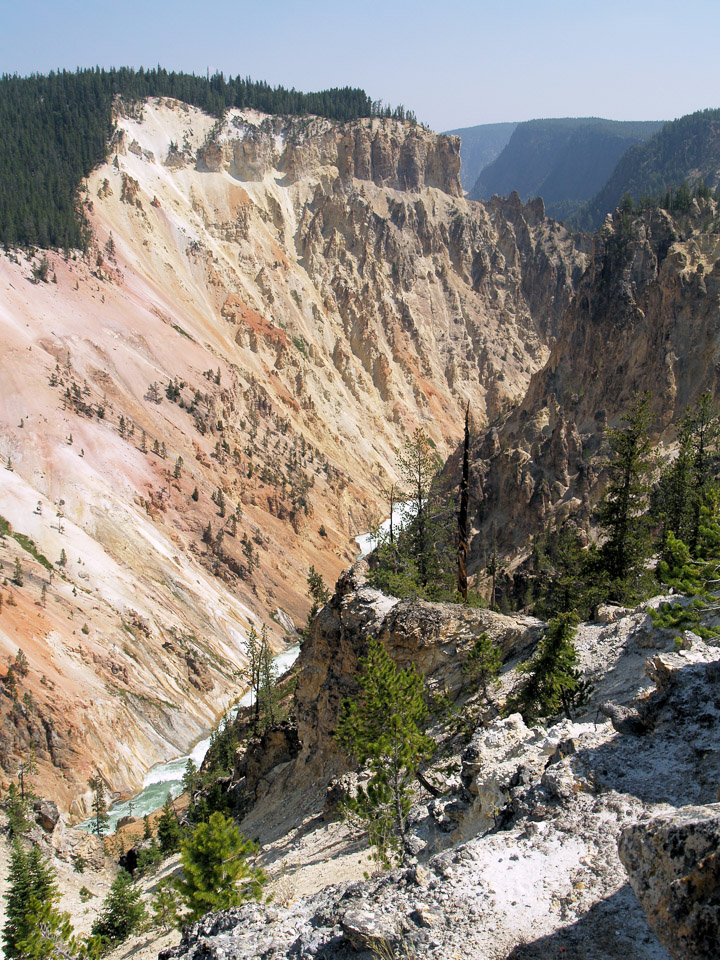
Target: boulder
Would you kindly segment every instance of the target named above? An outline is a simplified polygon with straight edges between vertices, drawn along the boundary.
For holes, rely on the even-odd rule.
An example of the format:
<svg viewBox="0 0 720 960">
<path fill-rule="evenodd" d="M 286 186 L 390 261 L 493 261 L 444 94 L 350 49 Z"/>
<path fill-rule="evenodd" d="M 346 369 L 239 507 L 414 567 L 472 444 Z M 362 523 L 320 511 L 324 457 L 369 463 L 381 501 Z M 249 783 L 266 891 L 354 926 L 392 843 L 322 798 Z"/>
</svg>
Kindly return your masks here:
<svg viewBox="0 0 720 960">
<path fill-rule="evenodd" d="M 96 870 L 104 869 L 105 861 L 105 854 L 102 841 L 95 835 L 80 829 L 68 827 L 62 818 L 60 817 L 50 838 L 50 842 L 54 852 L 57 857 L 67 862 L 79 861 Z"/>
<path fill-rule="evenodd" d="M 619 842 L 620 859 L 628 873 L 631 885 L 657 937 L 677 960 L 717 960 L 720 940 L 720 804 L 710 804 L 705 806 L 691 806 L 628 826 L 622 832 Z"/>
<path fill-rule="evenodd" d="M 34 801 L 33 808 L 36 821 L 43 830 L 47 833 L 52 833 L 61 816 L 55 803 L 42 798 Z"/>
<path fill-rule="evenodd" d="M 398 932 L 394 924 L 385 917 L 378 911 L 367 909 L 351 909 L 346 911 L 341 921 L 341 925 L 344 938 L 357 951 L 364 951 L 371 949 L 376 956 L 394 956 L 394 947 L 399 939 Z"/>
</svg>

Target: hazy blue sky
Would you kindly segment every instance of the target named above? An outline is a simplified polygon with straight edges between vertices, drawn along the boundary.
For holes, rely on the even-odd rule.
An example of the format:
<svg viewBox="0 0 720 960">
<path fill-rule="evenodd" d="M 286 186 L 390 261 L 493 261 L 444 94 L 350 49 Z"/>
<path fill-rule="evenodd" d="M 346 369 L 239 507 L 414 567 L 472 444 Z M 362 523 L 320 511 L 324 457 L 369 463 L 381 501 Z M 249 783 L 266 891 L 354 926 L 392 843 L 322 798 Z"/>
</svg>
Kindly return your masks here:
<svg viewBox="0 0 720 960">
<path fill-rule="evenodd" d="M 27 74 L 59 67 L 140 65 L 199 72 L 219 70 L 307 90 L 344 85 L 363 86 L 372 97 L 413 108 L 421 120 L 438 130 L 484 123 L 546 117 L 593 115 L 619 119 L 669 119 L 705 107 L 720 107 L 720 0 L 600 0 L 507 0 L 503 2 L 372 0 L 350 4 L 325 0 L 304 0 L 247 3 L 242 0 L 92 0 L 0 0 L 0 72 Z"/>
</svg>

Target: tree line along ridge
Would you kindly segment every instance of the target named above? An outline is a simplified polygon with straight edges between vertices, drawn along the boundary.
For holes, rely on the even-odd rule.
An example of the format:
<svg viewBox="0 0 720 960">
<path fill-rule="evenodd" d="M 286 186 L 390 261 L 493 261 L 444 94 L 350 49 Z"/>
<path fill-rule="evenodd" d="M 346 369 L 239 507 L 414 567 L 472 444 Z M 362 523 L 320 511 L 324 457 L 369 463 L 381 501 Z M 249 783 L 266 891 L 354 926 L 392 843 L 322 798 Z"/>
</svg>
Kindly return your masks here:
<svg viewBox="0 0 720 960">
<path fill-rule="evenodd" d="M 0 79 L 0 243 L 7 247 L 36 245 L 45 248 L 84 248 L 89 238 L 89 229 L 77 204 L 79 184 L 105 157 L 113 128 L 112 105 L 117 96 L 134 102 L 149 97 L 167 97 L 181 100 L 220 118 L 227 108 L 254 109 L 268 113 L 299 116 L 314 114 L 342 122 L 372 116 L 415 121 L 415 115 L 401 106 L 391 108 L 371 99 L 363 89 L 345 87 L 307 93 L 238 76 L 225 78 L 221 72 L 207 77 L 167 70 L 159 67 L 147 70 L 91 68 L 22 77 L 5 73 Z"/>
</svg>

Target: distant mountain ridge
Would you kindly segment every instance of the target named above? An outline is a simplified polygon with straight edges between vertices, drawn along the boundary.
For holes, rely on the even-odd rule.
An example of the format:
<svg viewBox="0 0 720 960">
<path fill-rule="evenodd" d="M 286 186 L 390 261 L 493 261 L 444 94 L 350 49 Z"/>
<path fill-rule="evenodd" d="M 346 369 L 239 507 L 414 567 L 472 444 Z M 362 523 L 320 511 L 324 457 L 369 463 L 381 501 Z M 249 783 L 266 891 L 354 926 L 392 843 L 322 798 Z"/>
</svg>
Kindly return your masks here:
<svg viewBox="0 0 720 960">
<path fill-rule="evenodd" d="M 586 229 L 596 229 L 607 214 L 613 211 L 627 192 L 636 201 L 649 196 L 658 196 L 686 181 L 691 188 L 702 181 L 713 190 L 720 188 L 720 109 L 708 109 L 693 113 L 667 123 L 646 142 L 635 144 L 623 154 L 605 185 L 578 213 L 577 224 Z"/>
<path fill-rule="evenodd" d="M 603 187 L 628 147 L 646 140 L 662 129 L 663 121 L 616 121 L 599 118 L 558 118 L 532 120 L 517 125 L 505 147 L 495 160 L 482 170 L 469 195 L 471 200 L 489 199 L 494 195 L 507 195 L 515 189 L 524 201 L 540 195 L 543 199 L 548 215 L 563 220 L 571 216 Z"/>
<path fill-rule="evenodd" d="M 514 121 L 473 126 L 445 131 L 446 134 L 461 136 L 461 146 L 460 151 L 462 163 L 460 175 L 463 188 L 467 193 L 473 188 L 481 171 L 497 157 L 506 145 L 518 124 Z"/>
</svg>

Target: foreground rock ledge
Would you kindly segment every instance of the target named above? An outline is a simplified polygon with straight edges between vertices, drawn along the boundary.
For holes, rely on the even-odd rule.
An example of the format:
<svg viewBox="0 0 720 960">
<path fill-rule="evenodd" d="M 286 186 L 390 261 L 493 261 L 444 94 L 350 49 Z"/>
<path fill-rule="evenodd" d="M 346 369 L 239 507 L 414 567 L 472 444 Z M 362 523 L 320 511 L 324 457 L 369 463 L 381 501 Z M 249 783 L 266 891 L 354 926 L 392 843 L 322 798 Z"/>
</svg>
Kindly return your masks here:
<svg viewBox="0 0 720 960">
<path fill-rule="evenodd" d="M 660 940 L 677 960 L 717 960 L 720 941 L 720 803 L 701 806 L 692 806 L 631 825 L 623 830 L 619 843 L 620 858 L 628 873 L 632 888 L 646 912 L 649 923 Z"/>
</svg>

